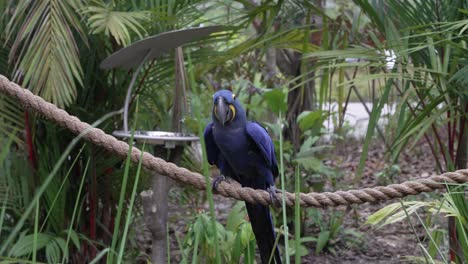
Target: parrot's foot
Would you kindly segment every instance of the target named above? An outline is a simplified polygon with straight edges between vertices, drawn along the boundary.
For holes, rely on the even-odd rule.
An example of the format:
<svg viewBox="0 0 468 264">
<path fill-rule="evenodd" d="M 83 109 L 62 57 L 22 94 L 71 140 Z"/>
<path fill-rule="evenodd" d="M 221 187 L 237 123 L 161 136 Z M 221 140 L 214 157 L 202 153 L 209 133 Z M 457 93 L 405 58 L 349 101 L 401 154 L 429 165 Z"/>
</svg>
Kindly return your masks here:
<svg viewBox="0 0 468 264">
<path fill-rule="evenodd" d="M 271 187 L 267 188 L 267 192 L 269 193 L 272 206 L 276 207 L 280 207 L 281 206 L 281 202 L 279 198 L 278 200 L 277 193 L 281 193 L 281 191 L 275 188 L 277 187 L 273 186 L 269 186 Z"/>
<path fill-rule="evenodd" d="M 229 182 L 228 178 L 227 178 L 223 175 L 218 175 L 220 176 L 217 176 L 213 179 L 212 184 L 212 189 L 216 194 L 217 192 L 217 188 L 219 184 L 220 183 L 224 181 Z"/>
</svg>

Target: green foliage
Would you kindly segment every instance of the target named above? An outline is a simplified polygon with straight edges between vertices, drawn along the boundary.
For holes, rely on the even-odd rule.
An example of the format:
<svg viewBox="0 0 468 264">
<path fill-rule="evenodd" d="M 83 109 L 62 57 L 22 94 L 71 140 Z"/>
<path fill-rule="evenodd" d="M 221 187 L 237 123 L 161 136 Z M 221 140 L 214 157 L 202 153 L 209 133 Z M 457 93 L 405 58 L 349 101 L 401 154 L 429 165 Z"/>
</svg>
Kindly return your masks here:
<svg viewBox="0 0 468 264">
<path fill-rule="evenodd" d="M 230 24 L 229 31 L 183 47 L 188 59 L 187 114 L 183 120 L 184 132 L 198 133 L 209 119 L 211 105 L 205 103 L 217 87 L 231 87 L 247 108 L 249 117 L 266 125 L 276 144 L 284 173 L 282 188 L 299 191 L 321 191 L 327 181 L 334 187 L 340 174 L 323 164 L 323 152 L 335 146 L 322 144 L 323 121 L 331 117 L 337 129 L 343 128 L 344 105 L 355 95 L 350 91 L 370 90 L 369 83 L 377 82 L 374 106 L 360 165 L 362 169 L 383 107 L 398 98 L 395 125 L 386 131 L 391 158 L 396 161 L 401 150 L 419 144 L 420 140 L 434 142 L 438 171 L 453 170 L 459 143 L 457 122 L 466 116 L 467 53 L 466 40 L 467 29 L 466 4 L 456 0 L 378 1 L 355 0 L 357 7 L 347 2 L 343 10 L 323 10 L 307 1 L 262 1 L 258 4 L 248 1 L 155 0 L 145 1 L 98 0 L 86 1 L 0 1 L 0 32 L 7 32 L 0 37 L 0 71 L 47 100 L 67 109 L 81 119 L 89 122 L 122 107 L 130 72 L 121 70 L 103 71 L 99 69 L 99 62 L 112 52 L 139 39 L 165 31 L 204 24 Z M 3 252 L 29 252 L 17 257 L 27 263 L 33 254 L 38 261 L 70 261 L 69 256 L 82 254 L 81 241 L 99 250 L 92 263 L 114 254 L 123 236 L 117 234 L 113 239 L 114 247 L 110 246 L 107 226 L 98 226 L 98 238 L 91 242 L 84 227 L 103 220 L 104 210 L 98 207 L 94 219 L 81 209 L 86 206 L 102 204 L 109 209 L 108 219 L 115 217 L 116 208 L 123 214 L 139 187 L 135 183 L 133 189 L 122 186 L 121 175 L 133 183 L 136 168 L 125 171 L 118 159 L 99 149 L 87 146 L 82 152 L 71 151 L 61 167 L 59 161 L 72 137 L 70 133 L 31 116 L 32 149 L 38 155 L 38 168 L 31 168 L 22 136 L 25 129 L 24 112 L 14 100 L 0 94 L 0 146 L 0 176 L 0 247 Z M 197 214 L 181 246 L 185 261 L 215 261 L 213 248 L 220 246 L 222 261 L 254 263 L 255 242 L 241 205 L 235 205 L 225 227 L 215 221 L 212 203 L 209 216 L 204 213 Z M 168 129 L 173 105 L 174 67 L 173 54 L 167 54 L 143 67 L 134 94 L 140 98 L 138 129 Z M 343 216 L 334 212 L 328 217 L 307 209 L 284 210 L 283 226 L 288 237 L 288 225 L 294 220 L 295 246 L 286 248 L 286 255 L 302 256 L 307 253 L 306 243 L 313 242 L 316 253 L 333 252 L 336 245 L 342 242 L 349 244 L 361 235 L 342 227 Z M 457 229 L 464 252 L 468 252 L 466 234 L 466 200 L 459 190 L 453 190 L 449 199 L 438 201 L 443 214 L 458 216 Z M 378 212 L 371 220 L 376 223 L 399 221 L 410 215 L 416 215 L 418 206 L 414 204 L 400 210 L 396 207 Z M 287 58 L 294 61 L 296 55 L 301 57 L 285 71 L 278 60 L 272 68 L 277 72 L 269 76 L 272 49 L 277 60 L 287 48 Z M 439 252 L 442 232 L 433 231 L 425 254 L 432 260 Z M 300 144 L 283 139 L 284 130 L 297 124 Z M 398 167 L 392 164 L 376 176 L 384 183 L 390 182 Z M 186 151 L 183 165 L 201 172 L 201 165 L 192 158 L 193 152 Z M 116 117 L 103 123 L 102 129 L 109 133 L 121 126 L 121 119 Z M 386 50 L 394 50 L 396 67 L 390 72 L 386 67 Z M 312 107 L 285 121 L 296 105 L 311 103 Z M 307 227 L 315 228 L 316 234 L 299 234 Z M 338 110 L 327 110 L 325 104 L 338 103 Z M 309 23 L 312 15 L 322 21 L 322 25 Z M 302 97 L 307 89 L 313 89 L 312 98 Z M 125 223 L 127 228 L 133 213 L 129 209 Z M 121 242 L 121 256 L 130 245 Z M 359 62 L 347 63 L 344 58 L 359 58 Z M 180 200 L 185 201 L 206 199 L 197 196 Z M 301 91 L 295 99 L 289 96 L 296 91 Z M 145 173 L 141 172 L 141 182 L 144 187 Z M 30 212 L 40 205 L 35 217 Z M 449 135 L 448 143 L 439 135 Z M 277 122 L 279 113 L 286 118 Z M 294 245 L 293 241 L 286 239 L 285 244 Z M 183 195 L 196 196 L 194 191 Z M 93 193 L 92 186 L 101 187 Z M 311 218 L 310 226 L 303 225 Z"/>
<path fill-rule="evenodd" d="M 0 120 L 3 120 L 0 123 L 0 136 L 7 138 L 12 138 L 16 143 L 21 144 L 25 141 L 20 137 L 17 136 L 17 131 L 24 129 L 23 116 L 23 112 L 15 105 L 15 101 L 8 97 L 0 94 Z"/>
<path fill-rule="evenodd" d="M 48 263 L 57 263 L 61 260 L 62 256 L 66 258 L 70 250 L 67 248 L 65 239 L 63 237 L 45 233 L 38 233 L 36 234 L 32 234 L 20 236 L 16 243 L 12 246 L 9 252 L 9 255 L 15 258 L 26 258 L 33 253 L 33 243 L 37 244 L 35 249 L 38 251 L 45 250 L 45 255 Z M 76 233 L 73 233 L 72 240 L 77 248 L 79 248 L 79 242 Z"/>
<path fill-rule="evenodd" d="M 192 262 L 201 263 L 201 262 L 214 263 L 216 258 L 213 248 L 215 243 L 219 243 L 221 255 L 221 259 L 223 263 L 239 263 L 242 256 L 245 263 L 254 263 L 255 249 L 255 238 L 250 223 L 245 220 L 246 216 L 245 207 L 243 202 L 238 202 L 233 208 L 227 219 L 226 229 L 221 223 L 215 221 L 215 227 L 213 227 L 211 218 L 203 211 L 196 214 L 193 221 L 189 224 L 187 233 L 184 240 L 183 246 L 184 254 L 188 255 L 191 251 L 193 256 Z M 216 227 L 216 233 L 213 231 Z"/>
<path fill-rule="evenodd" d="M 431 237 L 429 244 L 427 248 L 427 252 L 431 258 L 435 258 L 439 251 L 440 251 L 439 247 L 443 242 L 444 237 L 446 234 L 445 230 L 441 229 L 436 229 L 432 231 L 429 236 Z"/>
<path fill-rule="evenodd" d="M 0 93 L 0 137 L 5 138 L 11 138 L 18 144 L 24 143 L 23 138 L 18 136 L 17 132 L 24 129 L 23 119 L 24 115 L 23 111 L 17 107 L 17 103 L 11 98 Z M 0 41 L 2 44 L 0 47 L 0 74 L 7 76 L 10 75 L 12 68 L 8 60 L 8 56 L 11 46 L 11 41 L 7 41 L 5 33 L 0 36 Z M 2 14 L 0 21 L 0 32 L 5 32 L 7 23 L 10 18 L 7 14 L 7 11 L 9 7 L 8 1 L 2 1 L 0 4 L 0 14 Z"/>
<path fill-rule="evenodd" d="M 141 39 L 145 32 L 145 30 L 142 23 L 150 19 L 148 12 L 137 11 L 129 12 L 116 11 L 114 1 L 106 3 L 101 0 L 92 0 L 89 5 L 85 7 L 83 13 L 88 16 L 88 26 L 90 29 L 92 34 L 104 33 L 105 35 L 114 39 L 118 45 L 125 46 L 129 45 L 132 42 L 131 33 L 135 34 Z"/>
<path fill-rule="evenodd" d="M 298 167 L 296 167 L 295 176 L 295 195 L 294 218 L 294 225 L 295 229 L 294 233 L 295 243 L 295 247 L 291 247 L 295 250 L 289 254 L 295 256 L 295 263 L 297 264 L 301 262 L 301 257 L 307 254 L 308 250 L 301 244 L 301 217 L 300 198 L 301 187 L 300 189 L 301 182 L 300 177 L 300 172 Z"/>
<path fill-rule="evenodd" d="M 127 238 L 129 235 L 129 227 L 133 220 L 133 213 L 134 209 L 135 197 L 137 196 L 136 192 L 138 185 L 141 173 L 142 164 L 142 160 L 143 154 L 145 150 L 145 143 L 144 143 L 141 149 L 141 153 L 137 168 L 136 175 L 135 179 L 133 183 L 133 186 L 127 211 L 127 215 L 125 220 L 124 223 L 124 229 L 122 235 L 118 257 L 118 262 L 121 263 L 124 256 L 124 251 L 126 247 L 127 242 Z"/>
<path fill-rule="evenodd" d="M 366 224 L 378 225 L 378 228 L 382 227 L 386 225 L 400 221 L 406 218 L 408 213 L 410 215 L 420 208 L 429 204 L 426 202 L 414 201 L 416 202 L 404 202 L 403 205 L 407 207 L 405 210 L 402 210 L 402 203 L 393 203 L 382 208 L 377 211 L 368 217 Z"/>
<path fill-rule="evenodd" d="M 327 118 L 329 114 L 329 113 L 325 112 L 321 110 L 317 110 L 315 111 L 305 111 L 303 112 L 297 117 L 297 121 L 302 131 L 312 130 L 311 131 L 311 133 L 316 135 L 320 134 L 321 128 L 323 127 L 323 123 Z"/>
<path fill-rule="evenodd" d="M 62 255 L 60 254 L 68 255 L 68 248 L 65 248 L 65 241 L 63 238 L 53 237 L 43 233 L 38 233 L 36 227 L 34 233 L 29 235 L 25 235 L 28 231 L 27 222 L 32 211 L 41 197 L 46 191 L 48 186 L 58 171 L 60 167 L 71 150 L 82 135 L 74 140 L 60 157 L 56 164 L 48 176 L 41 185 L 36 192 L 29 203 L 20 208 L 24 212 L 11 223 L 11 228 L 7 228 L 9 232 L 4 240 L 0 244 L 0 255 L 3 255 L 8 249 L 8 255 L 17 255 L 17 256 L 36 252 L 31 249 L 35 247 L 38 251 L 41 247 L 45 247 L 47 258 L 51 260 L 59 260 Z M 34 237 L 31 244 L 31 236 Z M 2 225 L 2 230 L 6 227 Z M 6 177 L 11 176 L 12 175 L 6 175 Z M 38 216 L 36 212 L 36 220 Z"/>
<path fill-rule="evenodd" d="M 379 184 L 381 185 L 385 185 L 391 183 L 389 182 L 393 182 L 394 177 L 400 173 L 401 171 L 400 167 L 398 165 L 394 164 L 390 166 L 385 166 L 385 168 L 381 171 L 375 174 L 376 177 Z"/>
<path fill-rule="evenodd" d="M 227 219 L 226 230 L 233 233 L 235 237 L 234 245 L 231 249 L 233 252 L 231 260 L 232 263 L 239 263 L 243 255 L 246 263 L 252 263 L 255 258 L 255 237 L 250 223 L 246 221 L 245 204 L 239 201 L 232 209 Z"/>
<path fill-rule="evenodd" d="M 317 236 L 303 237 L 304 242 L 316 242 L 315 253 L 317 254 L 325 250 L 326 250 L 336 255 L 336 252 L 334 248 L 338 243 L 344 243 L 348 247 L 353 247 L 361 245 L 364 242 L 361 234 L 351 229 L 347 229 L 343 228 L 344 214 L 337 211 L 331 211 L 328 221 L 320 212 L 319 209 L 312 208 L 307 211 L 308 216 L 311 221 L 309 224 L 320 229 Z"/>
<path fill-rule="evenodd" d="M 393 203 L 381 209 L 369 216 L 366 222 L 368 224 L 381 228 L 387 225 L 408 219 L 410 216 L 415 215 L 421 223 L 426 232 L 426 235 L 429 239 L 429 245 L 427 249 L 428 254 L 433 257 L 437 254 L 444 259 L 444 256 L 440 249 L 442 243 L 440 230 L 431 231 L 431 223 L 423 222 L 417 211 L 424 208 L 428 212 L 434 216 L 434 217 L 440 215 L 447 217 L 455 217 L 457 225 L 458 234 L 460 239 L 460 244 L 465 255 L 464 258 L 467 259 L 468 257 L 465 245 L 468 241 L 466 238 L 466 231 L 468 227 L 468 219 L 465 212 L 462 211 L 464 207 L 457 203 L 453 198 L 453 193 L 448 193 L 443 196 L 444 199 L 426 202 L 420 201 L 403 201 L 399 203 Z"/>
<path fill-rule="evenodd" d="M 273 112 L 277 114 L 280 113 L 285 113 L 287 108 L 286 97 L 286 95 L 282 89 L 274 89 L 272 90 L 264 93 L 263 96 L 268 106 Z"/>
<path fill-rule="evenodd" d="M 328 167 L 323 164 L 320 158 L 321 157 L 320 153 L 327 149 L 333 147 L 330 145 L 321 145 L 319 146 L 315 145 L 320 138 L 317 136 L 309 136 L 304 142 L 301 146 L 299 152 L 295 156 L 294 162 L 296 162 L 309 172 L 314 172 L 319 173 L 325 175 L 333 175 L 333 171 Z"/>
<path fill-rule="evenodd" d="M 116 228 L 114 228 L 110 250 L 110 254 L 107 255 L 107 262 L 112 264 L 115 256 L 113 252 L 117 253 L 117 263 L 121 263 L 123 256 L 123 250 L 125 247 L 126 241 L 126 237 L 128 233 L 128 226 L 131 220 L 132 209 L 136 193 L 136 187 L 138 183 L 142 161 L 141 157 L 143 153 L 140 156 L 140 162 L 139 160 L 137 175 L 133 184 L 133 188 L 130 200 L 131 201 L 129 207 L 130 207 L 127 211 L 127 217 L 124 222 L 124 230 L 121 234 L 120 229 L 123 212 L 127 209 L 124 205 L 126 198 L 126 194 L 127 182 L 129 178 L 129 172 L 131 165 L 131 160 L 134 136 L 137 122 L 137 118 L 135 117 L 132 127 L 131 135 L 128 140 L 129 144 L 129 149 L 128 149 L 124 172 L 122 180 L 120 195 L 118 203 L 117 214 L 115 218 L 115 224 Z M 118 245 L 119 237 L 123 237 L 123 240 Z M 138 101 L 137 104 L 137 109 L 136 114 L 138 114 Z M 117 246 L 120 246 L 120 250 L 117 251 Z"/>
<path fill-rule="evenodd" d="M 79 59 L 76 36 L 86 42 L 86 36 L 80 23 L 80 17 L 77 12 L 82 6 L 82 1 L 40 0 L 38 1 L 20 1 L 11 7 L 14 11 L 6 28 L 7 40 L 13 40 L 9 56 L 10 62 L 14 62 L 15 66 L 14 73 L 19 75 L 17 80 L 22 80 L 23 86 L 30 88 L 32 92 L 61 107 L 69 106 L 76 99 L 78 86 L 83 85 L 83 72 Z"/>
</svg>

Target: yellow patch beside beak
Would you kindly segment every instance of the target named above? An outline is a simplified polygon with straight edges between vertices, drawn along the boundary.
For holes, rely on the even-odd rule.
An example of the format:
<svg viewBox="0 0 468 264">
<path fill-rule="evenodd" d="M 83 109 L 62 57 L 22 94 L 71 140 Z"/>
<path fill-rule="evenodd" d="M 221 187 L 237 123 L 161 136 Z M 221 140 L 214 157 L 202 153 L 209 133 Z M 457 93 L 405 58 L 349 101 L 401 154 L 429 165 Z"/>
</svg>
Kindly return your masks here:
<svg viewBox="0 0 468 264">
<path fill-rule="evenodd" d="M 233 105 L 229 105 L 230 110 L 231 108 L 232 116 L 230 120 L 231 121 L 235 118 L 236 112 L 235 107 Z"/>
</svg>

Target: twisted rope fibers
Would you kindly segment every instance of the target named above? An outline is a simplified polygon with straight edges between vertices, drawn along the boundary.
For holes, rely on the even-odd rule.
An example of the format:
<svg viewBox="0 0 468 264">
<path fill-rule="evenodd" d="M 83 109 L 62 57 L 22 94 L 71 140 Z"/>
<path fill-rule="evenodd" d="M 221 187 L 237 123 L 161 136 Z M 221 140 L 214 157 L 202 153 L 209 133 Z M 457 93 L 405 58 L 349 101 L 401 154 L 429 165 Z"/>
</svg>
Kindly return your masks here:
<svg viewBox="0 0 468 264">
<path fill-rule="evenodd" d="M 434 176 L 408 181 L 402 183 L 355 190 L 315 193 L 300 193 L 300 205 L 304 207 L 334 207 L 342 205 L 359 204 L 369 202 L 374 203 L 380 201 L 403 197 L 445 188 L 449 185 L 468 182 L 468 169 L 465 169 Z M 55 122 L 77 134 L 85 130 L 89 131 L 84 138 L 101 147 L 124 158 L 128 155 L 129 146 L 126 142 L 121 141 L 97 128 L 93 128 L 88 124 L 69 114 L 65 111 L 35 95 L 29 91 L 10 81 L 0 74 L 0 91 L 9 96 L 16 98 L 23 106 L 31 109 L 43 115 L 48 119 Z M 146 168 L 185 184 L 191 185 L 200 190 L 205 190 L 205 180 L 204 176 L 153 156 L 147 152 L 143 152 L 142 163 Z M 224 182 L 220 182 L 217 187 L 218 193 L 224 196 L 246 201 L 250 203 L 259 203 L 265 205 L 271 204 L 269 193 L 263 190 L 257 190 L 246 187 L 241 187 Z M 295 193 L 285 192 L 285 198 L 287 206 L 294 206 L 295 200 Z M 131 159 L 134 163 L 139 161 L 141 152 L 137 147 L 132 147 Z M 276 194 L 281 201 L 282 193 Z"/>
</svg>

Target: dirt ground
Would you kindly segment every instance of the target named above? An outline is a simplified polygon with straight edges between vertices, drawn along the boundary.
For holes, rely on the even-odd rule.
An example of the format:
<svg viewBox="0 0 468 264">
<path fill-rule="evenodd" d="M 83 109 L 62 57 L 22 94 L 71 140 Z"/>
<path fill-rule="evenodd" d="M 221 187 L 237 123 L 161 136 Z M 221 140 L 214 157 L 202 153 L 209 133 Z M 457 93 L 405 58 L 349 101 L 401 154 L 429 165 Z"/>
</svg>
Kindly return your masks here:
<svg viewBox="0 0 468 264">
<path fill-rule="evenodd" d="M 425 232 L 422 226 L 416 219 L 412 218 L 413 229 L 407 220 L 376 230 L 370 226 L 364 224 L 368 216 L 388 204 L 399 201 L 394 200 L 373 204 L 365 204 L 348 207 L 339 207 L 334 210 L 344 211 L 343 229 L 351 230 L 360 234 L 360 242 L 353 246 L 338 239 L 334 242 L 333 248 L 335 253 L 326 250 L 316 255 L 315 250 L 315 243 L 305 244 L 310 253 L 302 258 L 302 263 L 395 263 L 410 262 L 407 257 L 416 256 L 422 256 L 421 250 L 418 245 L 418 238 L 424 241 Z M 337 180 L 336 186 L 334 188 L 327 182 L 323 191 L 349 190 L 388 184 L 435 175 L 435 163 L 427 145 L 423 143 L 418 145 L 415 149 L 402 153 L 398 163 L 401 172 L 395 174 L 391 182 L 386 182 L 376 176 L 380 172 L 386 167 L 385 147 L 379 144 L 372 144 L 362 179 L 357 185 L 354 181 L 354 176 L 358 166 L 362 143 L 349 141 L 347 143 L 336 147 L 332 152 L 325 155 L 330 158 L 322 162 L 340 171 L 341 176 Z M 189 202 L 182 204 L 172 201 L 169 211 L 171 242 L 171 259 L 174 264 L 179 262 L 179 248 L 174 233 L 183 234 L 190 218 L 190 212 L 193 212 L 193 206 Z M 224 223 L 230 209 L 236 201 L 232 199 L 215 195 L 216 213 L 218 220 Z M 317 236 L 318 230 L 308 228 L 303 236 Z M 433 194 L 422 194 L 411 198 L 420 200 L 427 199 Z M 320 209 L 321 213 L 326 217 L 331 209 Z M 208 210 L 208 204 L 203 204 L 199 209 Z M 440 219 L 440 225 L 445 226 L 445 219 Z"/>
<path fill-rule="evenodd" d="M 310 254 L 303 258 L 303 263 L 393 263 L 412 262 L 408 259 L 414 256 L 421 257 L 422 253 L 418 243 L 418 238 L 423 242 L 426 234 L 421 224 L 414 218 L 410 218 L 414 228 L 414 232 L 409 221 L 404 221 L 386 226 L 378 230 L 368 225 L 364 225 L 368 216 L 385 206 L 399 200 L 393 200 L 374 204 L 365 204 L 353 206 L 351 210 L 347 208 L 339 208 L 350 211 L 344 221 L 344 227 L 358 231 L 362 234 L 364 243 L 358 247 L 338 247 L 336 256 L 326 252 L 318 255 Z M 383 145 L 373 144 L 369 153 L 361 183 L 355 184 L 353 180 L 359 161 L 360 154 L 362 150 L 359 143 L 346 145 L 336 151 L 334 161 L 329 161 L 334 167 L 342 169 L 344 174 L 338 185 L 345 186 L 342 190 L 362 188 L 401 182 L 436 175 L 435 162 L 427 144 L 422 143 L 412 150 L 402 153 L 398 162 L 400 172 L 395 174 L 391 182 L 382 182 L 376 175 L 386 167 L 385 149 Z M 419 200 L 428 199 L 431 194 L 422 194 L 406 198 Z M 444 219 L 438 219 L 444 226 Z M 336 189 L 329 189 L 326 191 L 336 191 Z"/>
</svg>

